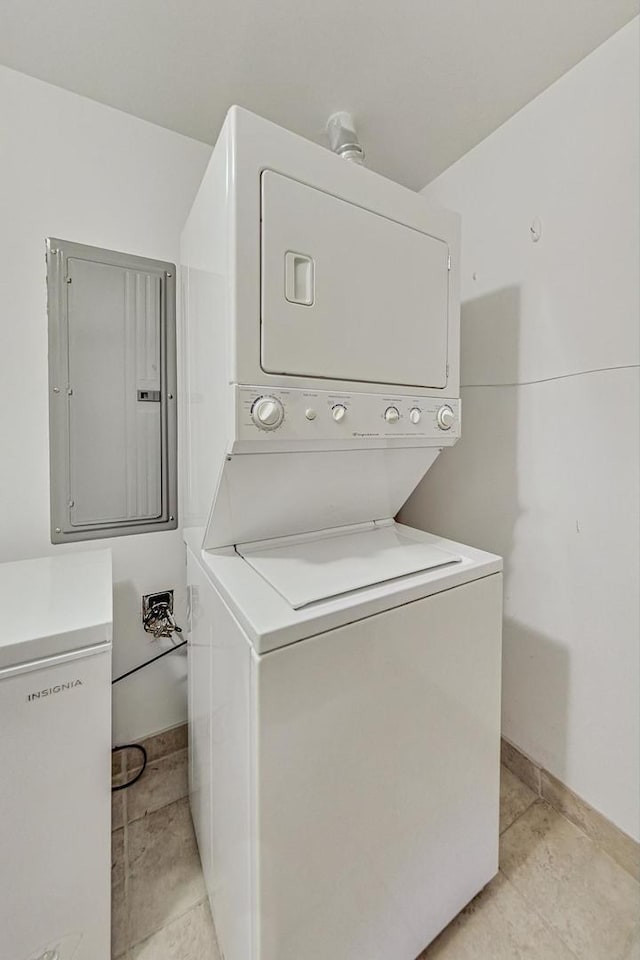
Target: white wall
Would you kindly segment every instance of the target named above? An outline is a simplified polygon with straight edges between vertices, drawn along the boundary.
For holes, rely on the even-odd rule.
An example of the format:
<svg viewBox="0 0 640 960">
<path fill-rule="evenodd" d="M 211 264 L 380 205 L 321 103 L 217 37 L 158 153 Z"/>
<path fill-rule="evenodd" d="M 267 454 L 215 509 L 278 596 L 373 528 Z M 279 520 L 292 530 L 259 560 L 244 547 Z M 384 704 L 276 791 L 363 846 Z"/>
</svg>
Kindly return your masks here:
<svg viewBox="0 0 640 960">
<path fill-rule="evenodd" d="M 165 260 L 177 262 L 180 232 L 211 151 L 208 146 L 7 69 L 0 67 L 0 320 L 2 335 L 0 354 L 0 561 L 32 557 L 67 550 L 84 550 L 110 546 L 113 552 L 115 585 L 114 672 L 119 674 L 163 649 L 141 629 L 139 607 L 142 593 L 172 587 L 177 590 L 178 620 L 184 617 L 184 554 L 179 530 L 53 548 L 49 541 L 47 334 L 44 240 L 47 235 Z M 185 658 L 178 652 L 114 687 L 114 739 L 134 739 L 184 720 L 186 711 Z"/>
<path fill-rule="evenodd" d="M 443 454 L 402 513 L 404 521 L 504 554 L 506 567 L 503 702 L 503 734 L 627 832 L 639 838 L 640 800 L 638 566 L 638 467 L 639 461 L 638 310 L 638 20 L 627 26 L 423 190 L 428 198 L 460 211 L 463 225 L 463 440 L 451 451 Z M 544 225 L 540 243 L 531 243 L 529 226 L 536 215 Z"/>
</svg>

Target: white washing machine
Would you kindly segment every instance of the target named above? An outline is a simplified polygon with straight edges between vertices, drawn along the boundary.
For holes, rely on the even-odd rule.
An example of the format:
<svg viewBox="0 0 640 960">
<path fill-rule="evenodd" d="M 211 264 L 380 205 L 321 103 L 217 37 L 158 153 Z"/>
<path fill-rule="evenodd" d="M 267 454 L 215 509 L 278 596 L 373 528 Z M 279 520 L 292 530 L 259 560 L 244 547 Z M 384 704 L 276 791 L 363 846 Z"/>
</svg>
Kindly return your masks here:
<svg viewBox="0 0 640 960">
<path fill-rule="evenodd" d="M 498 870 L 501 559 L 389 522 L 211 552 L 201 552 L 198 537 L 189 538 L 188 579 L 192 593 L 190 681 L 192 808 L 218 936 L 227 960 L 412 960 Z"/>
<path fill-rule="evenodd" d="M 225 960 L 412 960 L 497 871 L 502 562 L 500 558 L 395 523 L 397 511 L 441 451 L 460 436 L 459 364 L 458 217 L 427 205 L 420 196 L 235 107 L 226 120 L 183 235 L 183 508 L 191 601 L 189 667 L 192 811 L 212 910 Z"/>
</svg>

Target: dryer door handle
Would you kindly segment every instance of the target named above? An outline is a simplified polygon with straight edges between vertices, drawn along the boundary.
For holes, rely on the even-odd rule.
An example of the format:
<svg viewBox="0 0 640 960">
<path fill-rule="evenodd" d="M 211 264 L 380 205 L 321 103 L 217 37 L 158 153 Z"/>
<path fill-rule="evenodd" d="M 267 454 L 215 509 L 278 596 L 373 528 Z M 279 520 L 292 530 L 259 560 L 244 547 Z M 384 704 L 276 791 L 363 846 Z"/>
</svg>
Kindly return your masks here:
<svg viewBox="0 0 640 960">
<path fill-rule="evenodd" d="M 288 251 L 285 255 L 285 297 L 290 302 L 307 306 L 313 305 L 314 300 L 315 273 L 313 258 L 304 254 Z"/>
</svg>

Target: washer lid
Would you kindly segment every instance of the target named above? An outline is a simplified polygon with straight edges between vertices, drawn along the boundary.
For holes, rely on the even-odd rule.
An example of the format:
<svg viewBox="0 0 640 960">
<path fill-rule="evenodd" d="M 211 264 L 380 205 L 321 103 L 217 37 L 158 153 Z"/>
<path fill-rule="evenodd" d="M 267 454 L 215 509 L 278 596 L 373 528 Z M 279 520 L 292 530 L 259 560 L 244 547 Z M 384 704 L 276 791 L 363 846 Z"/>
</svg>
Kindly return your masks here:
<svg viewBox="0 0 640 960">
<path fill-rule="evenodd" d="M 461 562 L 462 558 L 409 535 L 390 520 L 370 523 L 364 530 L 362 525 L 308 535 L 238 545 L 237 551 L 263 579 L 267 581 L 295 610 L 310 604 L 425 570 Z"/>
</svg>

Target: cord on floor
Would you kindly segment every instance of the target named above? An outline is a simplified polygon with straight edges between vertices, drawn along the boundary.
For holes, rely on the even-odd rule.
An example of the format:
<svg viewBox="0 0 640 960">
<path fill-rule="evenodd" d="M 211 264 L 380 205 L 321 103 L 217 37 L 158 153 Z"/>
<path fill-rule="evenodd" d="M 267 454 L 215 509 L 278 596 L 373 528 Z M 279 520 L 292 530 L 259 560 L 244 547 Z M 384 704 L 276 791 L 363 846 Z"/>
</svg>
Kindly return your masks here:
<svg viewBox="0 0 640 960">
<path fill-rule="evenodd" d="M 139 744 L 124 744 L 112 748 L 112 754 L 131 749 L 140 751 L 142 755 L 142 765 L 140 769 L 133 778 L 120 785 L 112 786 L 112 792 L 128 788 L 137 782 L 145 771 L 147 763 L 147 753 L 145 748 Z"/>
</svg>

